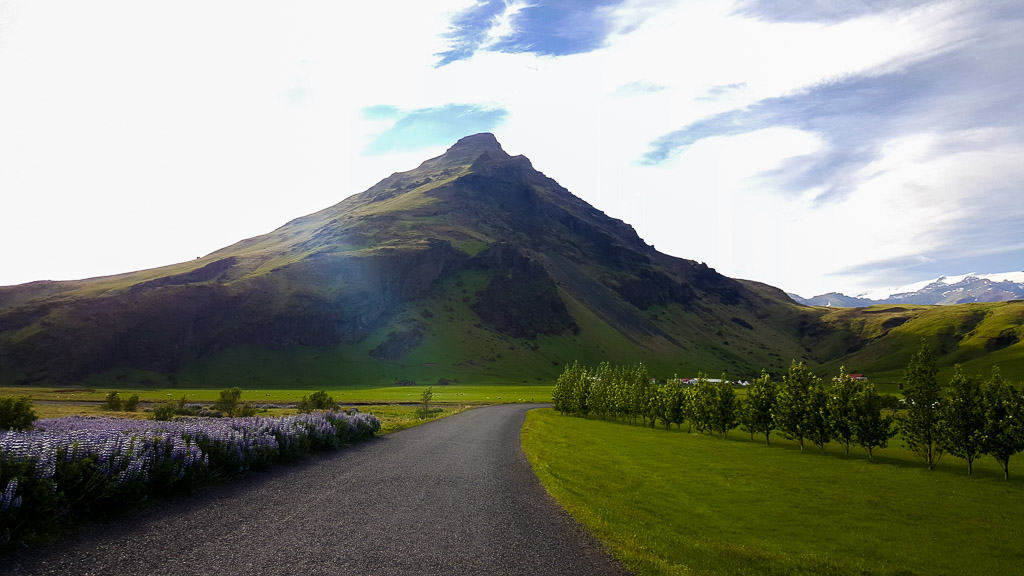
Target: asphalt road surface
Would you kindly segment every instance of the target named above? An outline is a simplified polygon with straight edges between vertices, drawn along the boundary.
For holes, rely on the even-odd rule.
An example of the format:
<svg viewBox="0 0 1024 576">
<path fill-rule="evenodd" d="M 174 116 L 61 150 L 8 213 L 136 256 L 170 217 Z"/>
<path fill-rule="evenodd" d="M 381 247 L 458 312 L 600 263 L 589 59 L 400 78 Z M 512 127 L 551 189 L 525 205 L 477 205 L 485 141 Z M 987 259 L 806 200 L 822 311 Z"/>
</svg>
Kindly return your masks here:
<svg viewBox="0 0 1024 576">
<path fill-rule="evenodd" d="M 538 575 L 581 575 L 626 574 L 625 569 L 545 493 L 520 448 L 520 428 L 529 405 L 504 405 L 477 409 L 293 464 L 281 466 L 162 503 L 135 514 L 93 524 L 75 532 L 56 543 L 0 559 L 0 574 L 48 574 L 160 576 L 182 574 L 308 575 L 509 574 Z"/>
</svg>

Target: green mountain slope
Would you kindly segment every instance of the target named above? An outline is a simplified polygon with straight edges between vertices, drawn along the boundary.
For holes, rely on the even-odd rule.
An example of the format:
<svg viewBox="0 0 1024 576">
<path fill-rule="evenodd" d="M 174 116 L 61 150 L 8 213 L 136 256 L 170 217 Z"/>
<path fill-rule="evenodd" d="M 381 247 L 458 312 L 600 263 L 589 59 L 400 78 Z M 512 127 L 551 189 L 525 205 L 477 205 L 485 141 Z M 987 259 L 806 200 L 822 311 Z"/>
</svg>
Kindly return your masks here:
<svg viewBox="0 0 1024 576">
<path fill-rule="evenodd" d="M 832 350 L 822 349 L 819 354 L 832 369 L 842 363 L 856 371 L 870 374 L 876 379 L 891 383 L 897 382 L 910 356 L 920 345 L 921 339 L 926 339 L 936 353 L 941 369 L 940 377 L 949 378 L 953 364 L 961 364 L 969 374 L 988 376 L 992 365 L 998 365 L 1005 374 L 1016 380 L 1024 379 L 1024 301 L 964 304 L 943 306 L 881 305 L 857 309 L 822 309 L 821 323 L 845 334 L 844 340 L 850 347 L 845 354 L 836 354 L 835 343 Z"/>
<path fill-rule="evenodd" d="M 764 367 L 780 372 L 794 357 L 828 368 L 841 358 L 887 369 L 906 345 L 899 329 L 876 334 L 858 324 L 874 312 L 851 310 L 850 316 L 794 304 L 782 291 L 756 282 L 732 280 L 699 263 L 663 255 L 641 240 L 632 227 L 597 210 L 534 169 L 526 157 L 507 155 L 491 134 L 464 137 L 443 154 L 319 212 L 293 220 L 269 234 L 247 239 L 191 262 L 120 275 L 69 282 L 39 282 L 0 288 L 0 384 L 140 383 L 193 385 L 302 386 L 391 383 L 396 380 L 433 382 L 440 378 L 477 382 L 531 382 L 550 379 L 566 361 L 646 361 L 657 375 L 694 374 L 700 369 L 748 378 Z"/>
</svg>

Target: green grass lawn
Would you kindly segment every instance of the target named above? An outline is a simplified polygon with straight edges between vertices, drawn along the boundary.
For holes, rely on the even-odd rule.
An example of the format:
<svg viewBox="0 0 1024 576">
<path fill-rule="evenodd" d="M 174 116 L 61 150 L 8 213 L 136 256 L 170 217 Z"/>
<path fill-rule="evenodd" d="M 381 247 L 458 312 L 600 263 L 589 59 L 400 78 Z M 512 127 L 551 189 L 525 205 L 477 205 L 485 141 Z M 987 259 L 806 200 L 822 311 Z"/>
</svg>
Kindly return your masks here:
<svg viewBox="0 0 1024 576">
<path fill-rule="evenodd" d="M 117 390 L 123 398 L 137 393 L 143 402 L 160 402 L 185 395 L 189 400 L 199 402 L 212 402 L 218 398 L 220 388 L 67 388 L 10 386 L 0 388 L 0 396 L 27 396 L 34 400 L 59 401 L 102 401 L 110 390 Z M 486 404 L 528 402 L 550 402 L 552 385 L 446 385 L 433 387 L 433 402 L 449 404 Z M 340 403 L 383 404 L 401 402 L 417 402 L 426 385 L 411 386 L 326 388 L 327 393 Z M 244 389 L 240 400 L 261 403 L 283 403 L 296 402 L 316 389 Z"/>
<path fill-rule="evenodd" d="M 768 448 L 736 430 L 727 439 L 560 415 L 549 409 L 530 411 L 522 432 L 523 448 L 545 487 L 572 515 L 598 536 L 629 568 L 639 574 L 853 574 L 948 575 L 1021 573 L 1024 562 L 1024 457 L 1016 458 L 1018 477 L 1003 481 L 996 465 L 988 457 L 970 478 L 959 461 L 947 456 L 940 469 L 930 472 L 901 447 L 886 448 L 872 464 L 859 451 L 846 458 L 835 444 L 823 455 L 813 448 L 801 453 L 794 443 L 780 439 Z"/>
<path fill-rule="evenodd" d="M 361 411 L 371 413 L 378 417 L 382 424 L 380 434 L 385 434 L 408 428 L 431 421 L 450 416 L 470 408 L 466 406 L 455 406 L 449 405 L 434 407 L 426 418 L 421 417 L 418 412 L 419 408 L 414 406 L 400 405 L 381 405 L 377 406 L 360 406 Z"/>
</svg>

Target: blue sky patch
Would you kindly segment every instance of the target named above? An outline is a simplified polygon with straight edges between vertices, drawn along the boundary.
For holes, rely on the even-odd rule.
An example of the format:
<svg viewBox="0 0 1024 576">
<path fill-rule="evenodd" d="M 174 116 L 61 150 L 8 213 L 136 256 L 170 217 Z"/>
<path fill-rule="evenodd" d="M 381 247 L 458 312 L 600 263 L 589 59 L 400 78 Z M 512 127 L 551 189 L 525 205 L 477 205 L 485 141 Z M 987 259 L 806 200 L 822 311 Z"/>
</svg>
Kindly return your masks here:
<svg viewBox="0 0 1024 576">
<path fill-rule="evenodd" d="M 513 32 L 507 36 L 496 39 L 487 47 L 488 32 L 507 8 L 506 2 L 502 0 L 489 0 L 479 3 L 460 14 L 454 19 L 449 37 L 453 46 L 447 51 L 440 54 L 439 66 L 470 57 L 478 50 L 484 48 L 495 51 L 514 53 L 525 52 L 557 56 L 588 52 L 601 47 L 612 29 L 609 8 L 619 4 L 624 0 L 563 0 L 534 2 L 523 8 L 513 17 L 512 24 Z"/>
<path fill-rule="evenodd" d="M 504 121 L 508 112 L 502 108 L 483 107 L 474 105 L 449 104 L 444 106 L 414 110 L 401 115 L 391 127 L 372 141 L 365 149 L 365 154 L 382 154 L 415 150 L 442 144 L 449 144 L 468 134 L 490 131 Z"/>
<path fill-rule="evenodd" d="M 363 108 L 361 112 L 364 118 L 375 120 L 383 120 L 396 118 L 402 115 L 402 111 L 397 107 L 390 105 L 376 105 Z"/>
</svg>

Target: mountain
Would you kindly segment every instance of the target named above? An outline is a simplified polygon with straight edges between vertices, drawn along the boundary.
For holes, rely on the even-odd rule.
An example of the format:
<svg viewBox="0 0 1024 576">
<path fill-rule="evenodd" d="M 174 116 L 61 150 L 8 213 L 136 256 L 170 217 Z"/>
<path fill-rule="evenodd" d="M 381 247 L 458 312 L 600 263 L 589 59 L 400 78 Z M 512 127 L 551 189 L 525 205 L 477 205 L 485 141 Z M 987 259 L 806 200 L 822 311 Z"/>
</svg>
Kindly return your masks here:
<svg viewBox="0 0 1024 576">
<path fill-rule="evenodd" d="M 189 385 L 331 385 L 449 378 L 530 381 L 549 378 L 563 363 L 575 360 L 648 361 L 654 369 L 694 373 L 698 369 L 750 373 L 765 366 L 778 368 L 809 353 L 796 336 L 804 314 L 779 290 L 756 283 L 731 279 L 702 264 L 661 254 L 642 240 L 631 226 L 600 212 L 533 168 L 526 156 L 509 156 L 490 133 L 463 138 L 441 155 L 408 172 L 394 173 L 369 189 L 321 211 L 294 220 L 267 234 L 244 240 L 196 260 L 150 270 L 70 282 L 38 282 L 0 288 L 0 383 L 104 383 L 124 381 Z"/>
<path fill-rule="evenodd" d="M 787 294 L 799 303 L 811 306 L 842 307 L 859 307 L 884 304 L 946 305 L 982 302 L 998 302 L 1024 299 L 1024 271 L 998 274 L 969 274 L 958 276 L 944 276 L 902 289 L 897 288 L 881 294 L 877 293 L 851 297 L 840 293 L 829 293 L 809 298 L 803 298 L 794 294 Z"/>
<path fill-rule="evenodd" d="M 844 294 L 835 292 L 832 292 L 808 298 L 804 298 L 798 295 L 791 293 L 787 293 L 788 296 L 798 303 L 808 306 L 815 306 L 834 307 L 849 308 L 869 306 L 883 302 L 878 301 L 865 298 L 848 296 Z"/>
<path fill-rule="evenodd" d="M 898 305 L 848 309 L 800 306 L 773 286 L 725 277 L 704 264 L 659 253 L 625 223 L 605 215 L 532 167 L 527 157 L 508 155 L 490 133 L 463 137 L 443 154 L 321 211 L 291 221 L 267 234 L 247 239 L 193 261 L 119 275 L 65 282 L 37 282 L 0 288 L 0 385 L 243 387 L 328 387 L 454 380 L 478 383 L 549 382 L 567 362 L 646 362 L 654 375 L 695 375 L 698 370 L 752 378 L 764 367 L 778 375 L 795 358 L 819 370 L 833 372 L 841 365 L 891 385 L 923 337 L 934 343 L 944 371 L 958 361 L 979 372 L 998 360 L 1008 378 L 1024 377 L 1024 302 L 939 307 Z"/>
</svg>

